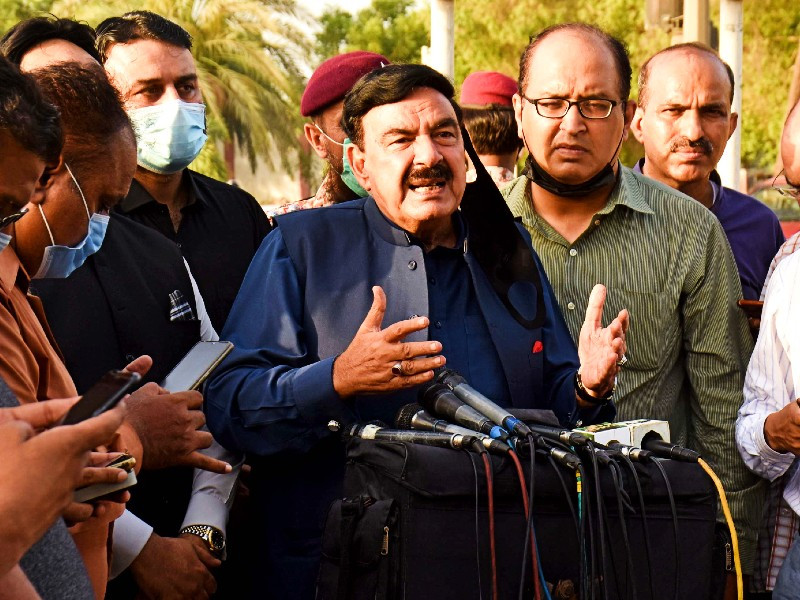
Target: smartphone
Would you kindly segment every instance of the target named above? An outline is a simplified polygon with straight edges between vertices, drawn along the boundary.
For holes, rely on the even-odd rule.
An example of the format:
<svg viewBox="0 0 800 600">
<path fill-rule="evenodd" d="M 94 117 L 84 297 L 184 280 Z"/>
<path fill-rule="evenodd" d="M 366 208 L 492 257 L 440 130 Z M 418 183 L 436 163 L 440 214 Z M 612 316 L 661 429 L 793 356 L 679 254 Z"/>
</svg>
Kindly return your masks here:
<svg viewBox="0 0 800 600">
<path fill-rule="evenodd" d="M 177 392 L 197 389 L 231 351 L 234 346 L 230 341 L 199 341 L 191 349 L 162 381 L 161 386 L 169 392 Z"/>
<path fill-rule="evenodd" d="M 111 370 L 107 373 L 83 395 L 77 403 L 73 405 L 62 421 L 61 425 L 68 425 L 75 424 L 98 415 L 112 408 L 140 381 L 141 377 L 138 373 L 131 373 L 124 371 Z"/>
<path fill-rule="evenodd" d="M 127 454 L 122 455 L 103 466 L 119 468 L 124 470 L 128 473 L 126 479 L 121 482 L 111 483 L 98 483 L 82 487 L 75 490 L 73 500 L 76 502 L 90 502 L 127 489 L 137 484 L 137 479 L 134 470 L 136 462 L 135 458 Z"/>
</svg>

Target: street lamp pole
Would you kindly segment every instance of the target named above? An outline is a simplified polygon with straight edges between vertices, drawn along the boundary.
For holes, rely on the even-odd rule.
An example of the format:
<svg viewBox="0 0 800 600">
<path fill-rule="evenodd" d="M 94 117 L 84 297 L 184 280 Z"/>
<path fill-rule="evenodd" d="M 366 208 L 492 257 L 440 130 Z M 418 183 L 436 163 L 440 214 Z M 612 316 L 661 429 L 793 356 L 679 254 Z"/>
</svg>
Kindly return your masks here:
<svg viewBox="0 0 800 600">
<path fill-rule="evenodd" d="M 454 77 L 454 14 L 455 0 L 432 0 L 430 9 L 431 19 L 431 34 L 430 49 L 427 55 L 426 63 L 446 76 L 452 81 Z"/>
<path fill-rule="evenodd" d="M 741 157 L 742 103 L 742 66 L 743 44 L 743 0 L 720 0 L 720 23 L 719 50 L 721 58 L 731 67 L 735 78 L 733 105 L 732 110 L 739 114 L 739 123 L 732 137 L 728 142 L 724 153 L 718 165 L 718 169 L 723 185 L 735 189 L 740 189 Z"/>
</svg>

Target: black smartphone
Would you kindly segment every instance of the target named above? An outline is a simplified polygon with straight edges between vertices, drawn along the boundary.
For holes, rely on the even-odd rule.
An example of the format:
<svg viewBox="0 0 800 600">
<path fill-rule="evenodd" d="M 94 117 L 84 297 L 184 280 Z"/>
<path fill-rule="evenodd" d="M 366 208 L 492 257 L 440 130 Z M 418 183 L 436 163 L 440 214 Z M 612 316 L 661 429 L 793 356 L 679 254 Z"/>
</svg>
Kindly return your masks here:
<svg viewBox="0 0 800 600">
<path fill-rule="evenodd" d="M 66 425 L 74 424 L 98 415 L 112 408 L 140 381 L 141 377 L 138 373 L 129 373 L 125 371 L 112 370 L 107 373 L 83 395 L 79 401 L 68 411 L 61 424 Z"/>
<path fill-rule="evenodd" d="M 161 386 L 169 392 L 177 392 L 197 389 L 235 346 L 230 341 L 199 341 L 191 349 L 162 381 Z"/>
</svg>

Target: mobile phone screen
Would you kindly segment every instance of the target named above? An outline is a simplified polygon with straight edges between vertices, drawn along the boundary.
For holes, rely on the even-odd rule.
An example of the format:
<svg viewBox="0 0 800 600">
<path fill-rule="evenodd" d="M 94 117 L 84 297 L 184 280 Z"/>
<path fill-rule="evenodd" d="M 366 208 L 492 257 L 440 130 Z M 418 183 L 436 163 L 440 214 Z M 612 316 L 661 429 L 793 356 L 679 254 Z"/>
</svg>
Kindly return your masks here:
<svg viewBox="0 0 800 600">
<path fill-rule="evenodd" d="M 98 415 L 115 406 L 141 378 L 139 374 L 113 370 L 105 374 L 97 383 L 93 385 L 69 411 L 62 422 L 63 426 L 73 424 Z"/>
<path fill-rule="evenodd" d="M 201 341 L 194 346 L 164 379 L 160 386 L 171 392 L 176 392 L 197 389 L 233 348 L 233 343 L 226 341 Z"/>
</svg>

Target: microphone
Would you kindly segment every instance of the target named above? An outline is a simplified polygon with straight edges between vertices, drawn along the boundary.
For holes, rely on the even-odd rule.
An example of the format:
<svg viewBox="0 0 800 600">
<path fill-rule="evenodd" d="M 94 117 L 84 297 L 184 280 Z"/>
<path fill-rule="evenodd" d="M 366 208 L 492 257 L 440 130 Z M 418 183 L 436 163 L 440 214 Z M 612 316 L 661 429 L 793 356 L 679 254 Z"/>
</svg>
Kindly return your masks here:
<svg viewBox="0 0 800 600">
<path fill-rule="evenodd" d="M 445 385 L 452 390 L 455 395 L 466 404 L 488 417 L 497 424 L 502 426 L 508 431 L 521 436 L 526 436 L 531 433 L 531 429 L 521 421 L 470 386 L 462 376 L 452 369 L 443 369 L 436 374 L 436 381 Z"/>
<path fill-rule="evenodd" d="M 346 437 L 356 437 L 369 440 L 403 442 L 452 449 L 467 449 L 478 441 L 474 435 L 451 434 L 438 432 L 422 432 L 410 430 L 402 430 L 390 429 L 371 424 L 353 424 L 342 434 Z"/>
<path fill-rule="evenodd" d="M 508 439 L 508 433 L 486 416 L 463 402 L 445 385 L 441 383 L 429 383 L 420 387 L 419 396 L 420 403 L 429 413 L 443 417 L 468 429 L 485 434 L 492 438 L 504 440 Z"/>
<path fill-rule="evenodd" d="M 496 440 L 485 434 L 473 431 L 464 427 L 452 424 L 440 419 L 437 419 L 424 410 L 417 404 L 411 403 L 400 408 L 395 421 L 397 428 L 405 430 L 411 429 L 432 431 L 476 437 L 486 450 L 498 454 L 503 455 L 511 451 L 510 447 L 502 441 Z"/>
<path fill-rule="evenodd" d="M 620 442 L 610 442 L 607 447 L 619 452 L 633 461 L 644 463 L 652 460 L 654 455 L 651 451 L 619 443 Z"/>
<path fill-rule="evenodd" d="M 646 436 L 642 443 L 642 447 L 659 457 L 688 462 L 692 462 L 696 463 L 701 456 L 698 452 L 687 448 L 666 442 L 662 439 L 654 435 L 650 437 Z"/>
<path fill-rule="evenodd" d="M 588 438 L 580 434 L 561 428 L 535 424 L 528 425 L 534 434 L 538 434 L 547 439 L 559 442 L 571 446 L 587 446 L 590 441 Z"/>
</svg>

